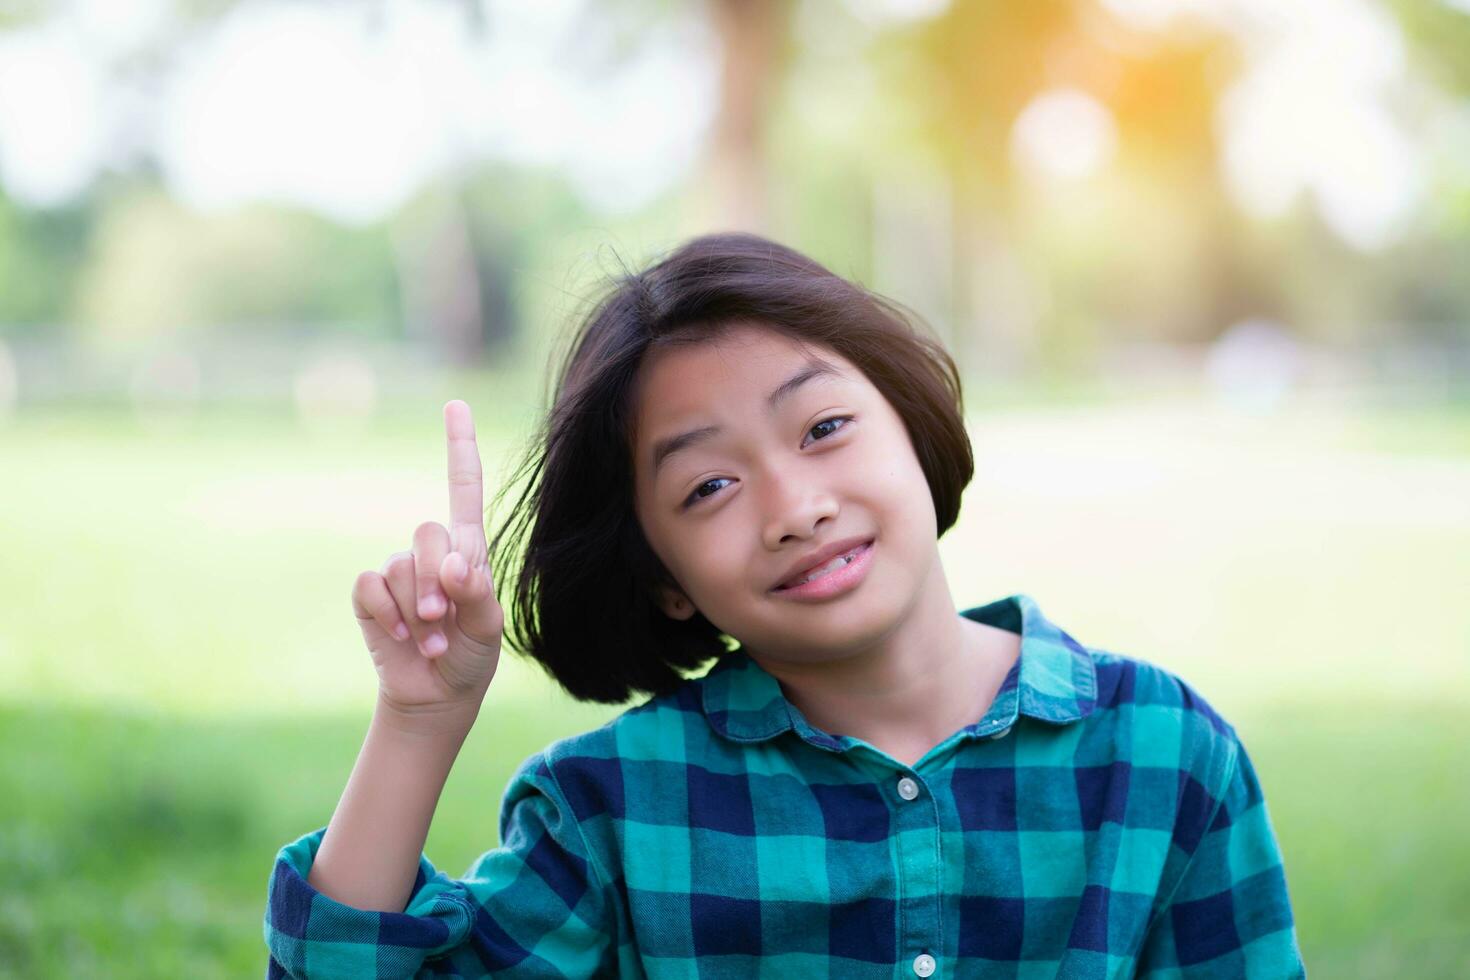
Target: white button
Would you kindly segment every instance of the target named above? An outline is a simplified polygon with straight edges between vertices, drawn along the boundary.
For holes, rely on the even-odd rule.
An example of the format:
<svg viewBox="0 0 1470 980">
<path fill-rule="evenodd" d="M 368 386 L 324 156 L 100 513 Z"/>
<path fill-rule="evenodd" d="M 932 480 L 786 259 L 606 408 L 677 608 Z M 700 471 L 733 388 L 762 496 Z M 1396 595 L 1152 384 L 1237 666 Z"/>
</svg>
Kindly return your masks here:
<svg viewBox="0 0 1470 980">
<path fill-rule="evenodd" d="M 1010 733 L 1010 727 L 1006 727 L 988 736 L 991 739 L 999 739 L 1004 737 Z"/>
<path fill-rule="evenodd" d="M 920 977 L 929 977 L 934 973 L 936 966 L 936 960 L 930 955 L 926 953 L 918 955 L 913 962 L 913 970 Z"/>
<path fill-rule="evenodd" d="M 919 794 L 919 789 L 917 783 L 910 777 L 904 776 L 898 782 L 897 787 L 899 795 L 906 800 L 914 800 Z"/>
</svg>

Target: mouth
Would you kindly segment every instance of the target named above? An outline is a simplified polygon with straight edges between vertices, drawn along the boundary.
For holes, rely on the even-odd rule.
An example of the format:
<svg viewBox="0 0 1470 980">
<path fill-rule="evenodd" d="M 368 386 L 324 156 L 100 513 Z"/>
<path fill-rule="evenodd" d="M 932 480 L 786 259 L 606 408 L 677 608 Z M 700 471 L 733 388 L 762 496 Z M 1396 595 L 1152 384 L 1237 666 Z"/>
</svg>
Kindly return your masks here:
<svg viewBox="0 0 1470 980">
<path fill-rule="evenodd" d="M 770 591 L 775 594 L 818 598 L 838 594 L 857 584 L 864 576 L 869 565 L 873 540 L 869 540 L 785 582 Z"/>
</svg>

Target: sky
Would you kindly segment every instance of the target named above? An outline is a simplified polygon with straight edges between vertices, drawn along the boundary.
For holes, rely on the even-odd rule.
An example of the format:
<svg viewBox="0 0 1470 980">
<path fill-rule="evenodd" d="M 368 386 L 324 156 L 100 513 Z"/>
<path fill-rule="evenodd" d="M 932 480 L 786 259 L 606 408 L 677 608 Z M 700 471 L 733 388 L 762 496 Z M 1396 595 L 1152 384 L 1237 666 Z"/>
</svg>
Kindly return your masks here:
<svg viewBox="0 0 1470 980">
<path fill-rule="evenodd" d="M 662 25 L 625 64 L 599 71 L 584 28 L 589 16 L 580 0 L 549 0 L 494 7 L 485 39 L 473 38 L 457 5 L 393 2 L 378 6 L 273 2 L 242 5 L 208 29 L 169 48 L 170 64 L 157 91 L 106 72 L 167 27 L 166 4 L 153 0 L 112 0 L 74 7 L 37 27 L 0 36 L 0 177 L 10 195 L 38 207 L 63 203 L 84 189 L 101 169 L 125 169 L 147 148 L 159 159 L 173 194 L 204 211 L 262 199 L 301 203 L 352 224 L 373 221 L 396 207 L 428 179 L 470 159 L 496 159 L 563 168 L 588 201 L 603 211 L 634 210 L 679 177 L 697 155 L 715 97 L 715 41 L 693 16 Z"/>
<path fill-rule="evenodd" d="M 372 222 L 391 212 L 425 182 L 459 164 L 491 158 L 562 169 L 589 205 L 604 213 L 633 211 L 687 175 L 706 138 L 717 93 L 719 50 L 691 3 L 609 67 L 598 47 L 609 7 L 579 0 L 487 4 L 485 37 L 467 31 L 460 4 L 390 0 L 378 5 L 258 2 L 161 45 L 176 30 L 163 0 L 100 0 L 67 5 L 38 25 L 0 35 L 0 180 L 9 196 L 36 207 L 56 206 L 77 196 L 105 169 L 126 170 L 147 154 L 158 160 L 173 195 L 206 212 L 260 199 L 301 205 L 348 223 Z M 1246 69 L 1225 94 L 1217 118 L 1230 194 L 1249 213 L 1270 218 L 1305 196 L 1344 242 L 1367 251 L 1392 242 L 1426 200 L 1426 162 L 1434 146 L 1470 138 L 1466 110 L 1448 111 L 1413 77 L 1399 27 L 1380 5 L 1361 0 L 1100 0 L 1116 18 L 1162 35 L 1200 23 L 1234 32 L 1247 55 Z M 1040 91 L 1013 127 L 1015 164 L 1051 179 L 1074 179 L 1107 166 L 1113 157 L 1114 126 L 1107 107 L 1083 91 Z M 945 0 L 847 0 L 853 14 L 876 24 L 932 16 L 944 10 Z M 150 46 L 162 54 L 163 71 L 138 71 L 138 57 Z M 1440 0 L 1468 14 L 1470 0 Z"/>
</svg>

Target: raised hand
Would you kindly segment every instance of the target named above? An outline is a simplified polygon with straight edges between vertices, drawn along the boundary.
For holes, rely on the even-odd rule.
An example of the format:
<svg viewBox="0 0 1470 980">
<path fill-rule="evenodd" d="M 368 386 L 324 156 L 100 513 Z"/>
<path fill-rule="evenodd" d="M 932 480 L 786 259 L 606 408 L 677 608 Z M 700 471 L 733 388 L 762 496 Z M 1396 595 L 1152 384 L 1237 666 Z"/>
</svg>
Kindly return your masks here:
<svg viewBox="0 0 1470 980">
<path fill-rule="evenodd" d="M 378 572 L 364 571 L 355 579 L 351 602 L 379 676 L 380 702 L 407 715 L 432 715 L 451 708 L 476 712 L 498 665 L 504 621 L 487 565 L 487 546 L 483 522 L 482 470 L 469 406 L 461 400 L 450 400 L 444 407 L 448 455 L 450 526 L 427 520 L 414 531 L 412 550 L 391 554 Z"/>
</svg>

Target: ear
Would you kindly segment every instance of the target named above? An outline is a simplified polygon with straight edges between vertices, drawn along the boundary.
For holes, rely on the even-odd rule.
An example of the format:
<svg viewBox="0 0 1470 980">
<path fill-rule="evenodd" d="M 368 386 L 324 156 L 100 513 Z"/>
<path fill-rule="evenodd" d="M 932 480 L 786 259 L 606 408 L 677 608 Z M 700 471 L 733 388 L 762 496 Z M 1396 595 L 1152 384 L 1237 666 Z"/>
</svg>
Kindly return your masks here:
<svg viewBox="0 0 1470 980">
<path fill-rule="evenodd" d="M 690 599 L 680 590 L 666 586 L 659 585 L 657 589 L 656 603 L 669 618 L 679 620 L 689 620 L 697 610 Z"/>
</svg>

